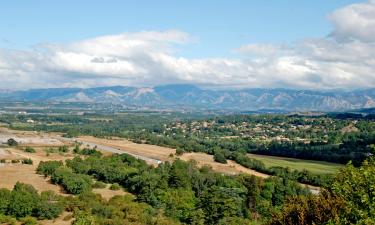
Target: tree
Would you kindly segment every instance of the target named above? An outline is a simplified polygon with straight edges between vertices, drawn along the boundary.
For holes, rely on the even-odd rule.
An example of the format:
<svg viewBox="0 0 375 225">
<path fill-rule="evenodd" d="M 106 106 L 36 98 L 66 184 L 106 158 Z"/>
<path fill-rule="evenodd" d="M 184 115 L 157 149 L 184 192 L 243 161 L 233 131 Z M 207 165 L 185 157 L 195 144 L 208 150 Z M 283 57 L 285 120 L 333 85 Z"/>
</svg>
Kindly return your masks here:
<svg viewBox="0 0 375 225">
<path fill-rule="evenodd" d="M 227 163 L 227 161 L 223 152 L 221 151 L 215 151 L 214 156 L 214 160 L 217 162 L 225 164 Z"/>
<path fill-rule="evenodd" d="M 0 189 L 0 216 L 1 214 L 5 215 L 7 212 L 9 204 L 11 200 L 11 191 L 10 191 L 6 189 Z"/>
<path fill-rule="evenodd" d="M 15 139 L 11 138 L 7 140 L 7 144 L 10 146 L 18 146 L 18 143 Z"/>
<path fill-rule="evenodd" d="M 239 217 L 243 216 L 243 212 L 244 200 L 242 197 L 243 194 L 241 189 L 237 188 L 231 188 L 225 187 L 213 186 L 208 190 L 203 193 L 201 200 L 200 205 L 203 209 L 206 216 L 206 224 L 217 224 L 222 219 L 226 217 Z"/>
<path fill-rule="evenodd" d="M 37 173 L 46 176 L 50 176 L 54 173 L 56 169 L 64 165 L 62 161 L 45 161 L 47 162 L 41 161 L 38 166 L 37 169 Z"/>
<path fill-rule="evenodd" d="M 38 201 L 38 197 L 37 192 L 33 187 L 29 185 L 23 184 L 17 182 L 11 194 L 11 199 L 9 203 L 8 209 L 8 213 L 18 218 L 32 215 L 35 205 Z"/>
<path fill-rule="evenodd" d="M 337 174 L 332 184 L 324 190 L 317 196 L 312 195 L 305 197 L 300 196 L 288 198 L 279 214 L 274 215 L 271 225 L 308 224 L 372 224 L 375 217 L 375 194 L 374 190 L 375 184 L 375 158 L 368 158 L 359 169 L 350 164 Z"/>
<path fill-rule="evenodd" d="M 360 168 L 356 168 L 350 164 L 336 176 L 332 185 L 331 186 L 331 191 L 340 197 L 344 199 L 350 210 L 350 214 L 347 214 L 345 220 L 346 220 L 352 223 L 363 224 L 369 224 L 375 217 L 375 193 L 374 189 L 375 185 L 375 158 L 373 157 L 365 161 Z"/>
<path fill-rule="evenodd" d="M 190 224 L 193 219 L 194 215 L 193 214 L 195 207 L 196 199 L 193 191 L 179 188 L 180 189 L 175 189 L 167 190 L 164 195 L 162 200 L 166 206 L 166 215 L 175 218 L 179 219 L 182 222 Z"/>
<path fill-rule="evenodd" d="M 347 208 L 344 200 L 343 199 L 328 192 L 324 190 L 319 196 L 315 196 L 311 195 L 307 196 L 295 196 L 287 199 L 280 213 L 275 214 L 269 225 L 284 225 L 307 224 L 341 224 L 340 220 L 340 216 L 346 213 Z"/>
</svg>

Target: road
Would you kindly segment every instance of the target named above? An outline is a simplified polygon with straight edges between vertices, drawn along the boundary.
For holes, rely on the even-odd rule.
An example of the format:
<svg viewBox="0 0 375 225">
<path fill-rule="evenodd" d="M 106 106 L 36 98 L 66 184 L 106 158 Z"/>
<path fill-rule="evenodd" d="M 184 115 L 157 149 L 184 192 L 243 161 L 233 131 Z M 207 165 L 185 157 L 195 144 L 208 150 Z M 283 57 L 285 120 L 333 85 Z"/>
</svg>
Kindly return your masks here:
<svg viewBox="0 0 375 225">
<path fill-rule="evenodd" d="M 109 152 L 114 153 L 121 154 L 125 153 L 130 155 L 138 159 L 144 160 L 145 161 L 149 164 L 159 164 L 163 162 L 160 160 L 147 157 L 128 152 L 127 151 L 123 149 L 119 149 L 108 146 L 103 145 L 92 142 L 86 141 L 78 140 L 74 138 L 68 138 L 60 137 L 59 139 L 63 141 L 74 142 L 82 143 L 85 146 L 87 146 L 91 148 L 97 147 L 100 150 Z"/>
</svg>

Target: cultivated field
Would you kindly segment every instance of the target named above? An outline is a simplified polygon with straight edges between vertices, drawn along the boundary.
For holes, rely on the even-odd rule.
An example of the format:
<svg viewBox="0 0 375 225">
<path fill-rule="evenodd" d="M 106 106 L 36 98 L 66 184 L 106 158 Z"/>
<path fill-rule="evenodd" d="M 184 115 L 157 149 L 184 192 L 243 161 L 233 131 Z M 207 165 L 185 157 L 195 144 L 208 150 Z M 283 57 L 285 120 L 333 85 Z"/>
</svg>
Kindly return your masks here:
<svg viewBox="0 0 375 225">
<path fill-rule="evenodd" d="M 265 165 L 267 167 L 277 166 L 282 167 L 289 167 L 289 168 L 301 171 L 305 169 L 313 173 L 318 174 L 336 173 L 339 169 L 343 167 L 343 165 L 341 164 L 331 163 L 327 162 L 310 160 L 306 160 L 291 158 L 273 156 L 269 156 L 252 154 L 248 154 L 248 157 L 262 161 Z"/>
</svg>

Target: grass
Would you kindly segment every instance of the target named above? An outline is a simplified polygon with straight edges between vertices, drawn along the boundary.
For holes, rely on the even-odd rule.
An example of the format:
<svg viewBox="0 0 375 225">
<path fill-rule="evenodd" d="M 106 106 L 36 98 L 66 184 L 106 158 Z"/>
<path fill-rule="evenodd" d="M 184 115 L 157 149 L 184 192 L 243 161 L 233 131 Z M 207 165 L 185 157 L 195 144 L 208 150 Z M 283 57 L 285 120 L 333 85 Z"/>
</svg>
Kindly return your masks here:
<svg viewBox="0 0 375 225">
<path fill-rule="evenodd" d="M 289 167 L 289 168 L 301 171 L 305 169 L 311 172 L 311 173 L 320 174 L 334 173 L 339 172 L 337 171 L 345 165 L 333 163 L 321 161 L 310 160 L 306 160 L 291 158 L 273 156 L 269 156 L 252 154 L 248 154 L 249 157 L 255 159 L 262 161 L 265 165 L 267 167 L 277 166 L 282 167 Z"/>
</svg>

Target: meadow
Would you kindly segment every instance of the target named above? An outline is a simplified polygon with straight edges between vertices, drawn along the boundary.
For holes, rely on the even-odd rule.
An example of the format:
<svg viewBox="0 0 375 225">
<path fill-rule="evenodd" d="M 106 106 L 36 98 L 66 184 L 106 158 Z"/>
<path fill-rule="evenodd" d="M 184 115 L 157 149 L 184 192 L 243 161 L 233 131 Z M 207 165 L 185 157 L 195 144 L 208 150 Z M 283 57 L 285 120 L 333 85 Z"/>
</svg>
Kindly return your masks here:
<svg viewBox="0 0 375 225">
<path fill-rule="evenodd" d="M 261 161 L 265 164 L 266 167 L 289 167 L 290 169 L 294 169 L 300 171 L 305 170 L 303 169 L 307 170 L 312 173 L 317 174 L 325 174 L 330 173 L 330 174 L 338 172 L 344 165 L 340 164 L 321 161 L 299 159 L 283 157 L 273 156 L 260 155 L 254 154 L 247 154 L 249 158 L 255 159 Z"/>
</svg>

